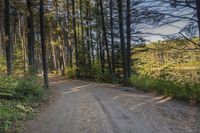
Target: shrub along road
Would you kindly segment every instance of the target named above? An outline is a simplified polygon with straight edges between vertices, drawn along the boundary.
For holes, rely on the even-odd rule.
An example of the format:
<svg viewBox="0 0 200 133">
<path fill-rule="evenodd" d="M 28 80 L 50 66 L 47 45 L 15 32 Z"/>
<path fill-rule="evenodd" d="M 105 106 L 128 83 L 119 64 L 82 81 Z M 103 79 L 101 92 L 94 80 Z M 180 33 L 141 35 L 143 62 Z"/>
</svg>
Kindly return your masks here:
<svg viewBox="0 0 200 133">
<path fill-rule="evenodd" d="M 92 82 L 76 80 L 62 80 L 57 78 L 51 81 L 51 87 L 52 97 L 51 95 L 49 106 L 42 111 L 35 120 L 27 122 L 26 127 L 22 133 L 200 133 L 200 109 L 198 105 L 192 105 L 180 102 L 164 97 L 151 94 L 145 94 L 138 92 L 132 88 L 122 87 L 111 84 L 104 84 Z"/>
</svg>

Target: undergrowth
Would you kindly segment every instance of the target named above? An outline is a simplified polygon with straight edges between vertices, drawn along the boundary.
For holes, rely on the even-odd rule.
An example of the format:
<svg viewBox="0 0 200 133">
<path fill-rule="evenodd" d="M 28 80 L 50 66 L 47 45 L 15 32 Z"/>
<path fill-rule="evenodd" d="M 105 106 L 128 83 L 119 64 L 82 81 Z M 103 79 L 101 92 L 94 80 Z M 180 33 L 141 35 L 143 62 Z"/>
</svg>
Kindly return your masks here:
<svg viewBox="0 0 200 133">
<path fill-rule="evenodd" d="M 133 75 L 130 80 L 130 84 L 135 87 L 141 90 L 146 91 L 152 91 L 156 92 L 160 94 L 164 94 L 165 96 L 169 96 L 174 98 L 186 100 L 191 101 L 200 102 L 200 84 L 198 83 L 193 83 L 179 82 L 167 80 L 161 79 L 156 79 L 149 76 L 141 76 Z"/>
<path fill-rule="evenodd" d="M 43 87 L 37 79 L 33 77 L 25 77 L 21 78 L 11 77 L 7 77 L 3 76 L 5 77 L 0 77 L 0 132 L 8 132 L 11 130 L 16 130 L 15 132 L 22 127 L 22 122 L 29 117 L 31 117 L 34 112 L 34 107 L 38 101 L 42 99 L 45 93 Z"/>
</svg>

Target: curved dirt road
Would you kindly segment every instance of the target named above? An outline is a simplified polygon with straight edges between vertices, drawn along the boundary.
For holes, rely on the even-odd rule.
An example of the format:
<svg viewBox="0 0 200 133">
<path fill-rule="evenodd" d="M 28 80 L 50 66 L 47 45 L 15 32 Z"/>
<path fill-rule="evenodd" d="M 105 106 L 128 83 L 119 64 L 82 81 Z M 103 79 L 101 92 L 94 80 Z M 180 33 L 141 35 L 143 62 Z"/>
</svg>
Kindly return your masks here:
<svg viewBox="0 0 200 133">
<path fill-rule="evenodd" d="M 37 119 L 27 123 L 26 129 L 24 129 L 23 133 L 200 133 L 200 108 L 196 105 L 190 105 L 178 102 L 161 96 L 157 97 L 150 94 L 142 94 L 131 88 L 122 87 L 110 84 L 105 84 L 76 80 L 55 80 L 51 83 L 52 89 L 52 98 L 50 98 L 50 104 L 45 110 L 38 115 Z"/>
</svg>

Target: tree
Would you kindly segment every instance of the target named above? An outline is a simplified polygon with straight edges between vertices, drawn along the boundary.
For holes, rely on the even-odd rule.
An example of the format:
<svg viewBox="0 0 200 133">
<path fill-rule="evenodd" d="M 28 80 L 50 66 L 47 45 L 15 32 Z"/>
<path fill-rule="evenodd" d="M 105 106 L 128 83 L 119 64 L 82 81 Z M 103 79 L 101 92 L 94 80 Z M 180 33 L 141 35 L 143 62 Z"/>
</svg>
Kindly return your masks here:
<svg viewBox="0 0 200 133">
<path fill-rule="evenodd" d="M 127 55 L 127 68 L 126 66 L 127 70 L 127 75 L 129 79 L 131 76 L 131 6 L 130 8 L 131 4 L 130 0 L 126 0 L 127 2 L 127 19 L 126 17 L 127 21 L 126 19 L 127 25 L 126 23 L 127 29 L 127 53 L 126 51 Z"/>
<path fill-rule="evenodd" d="M 119 23 L 120 35 L 121 51 L 123 68 L 123 82 L 126 86 L 128 80 L 127 69 L 127 65 L 126 52 L 126 48 L 124 38 L 124 33 L 123 24 L 124 26 L 123 17 L 122 4 L 123 6 L 122 1 L 123 0 L 119 0 L 117 1 L 118 3 L 118 7 L 119 21 L 118 19 Z"/>
<path fill-rule="evenodd" d="M 45 37 L 45 31 L 44 16 L 44 1 L 42 0 L 40 0 L 40 33 L 41 39 L 40 37 L 41 41 L 41 45 L 42 57 L 43 69 L 44 85 L 47 90 L 48 88 L 48 69 L 46 56 L 46 52 Z"/>
<path fill-rule="evenodd" d="M 12 38 L 11 39 L 11 34 L 10 27 L 11 29 L 10 24 L 10 17 L 11 13 L 10 8 L 10 0 L 4 0 L 5 6 L 5 23 L 4 21 L 5 27 L 5 36 L 6 50 L 6 54 L 7 70 L 7 74 L 10 75 L 12 74 L 12 60 L 13 62 L 12 55 L 12 46 L 11 42 Z"/>
<path fill-rule="evenodd" d="M 64 75 L 69 73 L 81 78 L 93 78 L 103 81 L 109 81 L 120 82 L 123 80 L 124 84 L 127 84 L 128 80 L 131 76 L 131 56 L 132 46 L 135 42 L 138 44 L 144 40 L 142 32 L 144 28 L 140 25 L 155 25 L 162 20 L 162 15 L 157 15 L 158 11 L 154 7 L 150 9 L 152 2 L 128 0 L 124 4 L 122 0 L 111 0 L 107 1 L 103 0 L 93 1 L 95 0 L 59 0 L 43 1 L 43 4 L 46 3 L 45 10 L 39 1 L 40 10 L 38 10 L 38 2 L 29 0 L 21 1 L 12 0 L 12 15 L 10 18 L 12 23 L 11 30 L 11 35 L 10 42 L 13 46 L 13 56 L 14 54 L 13 66 L 18 71 L 20 69 L 21 74 L 27 74 L 27 68 L 37 70 L 38 73 L 44 72 L 44 81 L 46 85 L 48 81 L 48 68 L 50 68 L 50 72 Z M 5 33 L 1 31 L 8 29 L 8 26 L 4 26 L 4 15 L 1 14 L 0 25 L 0 38 L 4 45 Z M 6 50 L 2 50 L 0 58 L 5 56 L 4 54 Z M 3 44 L 1 48 L 5 49 Z M 4 4 L 0 3 L 3 8 Z M 37 45 L 41 42 L 41 46 Z M 41 7 L 43 11 L 41 13 Z"/>
<path fill-rule="evenodd" d="M 27 32 L 28 36 L 27 34 L 28 38 L 28 56 L 29 64 L 29 68 L 30 70 L 28 71 L 32 73 L 30 74 L 34 74 L 35 72 L 35 47 L 34 49 L 35 45 L 34 47 L 35 43 L 35 38 L 34 34 L 35 34 L 34 28 L 33 13 L 32 8 L 33 4 L 32 2 L 34 1 L 30 0 L 27 0 L 27 8 L 28 12 L 27 23 L 27 30 L 28 30 Z"/>
<path fill-rule="evenodd" d="M 75 52 L 76 68 L 76 70 L 78 66 L 79 68 L 79 65 L 78 58 L 79 60 L 78 55 L 78 48 L 77 44 L 78 46 L 77 41 L 77 34 L 76 29 L 77 31 L 76 27 L 77 29 L 76 25 L 76 21 L 75 6 L 75 0 L 72 0 L 72 10 L 73 24 L 73 36 L 74 40 Z"/>
<path fill-rule="evenodd" d="M 104 41 L 104 42 L 106 49 L 108 64 L 109 70 L 112 80 L 114 80 L 114 78 L 112 66 L 111 62 L 109 49 L 108 45 L 107 34 L 105 23 L 104 15 L 103 8 L 103 1 L 101 0 L 99 0 L 100 11 L 101 19 L 102 32 L 103 36 L 102 34 Z"/>
<path fill-rule="evenodd" d="M 111 50 L 112 48 L 111 52 L 112 66 L 113 76 L 115 76 L 115 57 L 114 53 L 115 55 L 114 50 L 115 52 L 114 43 L 114 30 L 113 15 L 113 0 L 110 0 L 110 25 L 111 35 L 110 33 L 111 39 Z"/>
</svg>

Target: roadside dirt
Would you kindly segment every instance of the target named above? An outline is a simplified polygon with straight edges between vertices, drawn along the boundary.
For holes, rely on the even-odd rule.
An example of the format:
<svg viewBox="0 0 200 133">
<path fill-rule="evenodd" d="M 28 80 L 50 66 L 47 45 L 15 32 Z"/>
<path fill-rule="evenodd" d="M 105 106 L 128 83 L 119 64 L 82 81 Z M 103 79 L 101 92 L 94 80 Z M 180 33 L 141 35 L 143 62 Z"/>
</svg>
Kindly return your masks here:
<svg viewBox="0 0 200 133">
<path fill-rule="evenodd" d="M 157 96 L 150 94 L 144 94 L 137 91 L 132 88 L 122 87 L 111 84 L 102 84 L 93 82 L 77 80 L 68 80 L 57 78 L 51 79 L 51 95 L 49 105 L 39 114 L 35 120 L 27 122 L 26 128 L 21 133 L 200 133 L 200 109 L 199 105 L 189 104 L 180 102 L 161 96 Z"/>
</svg>

